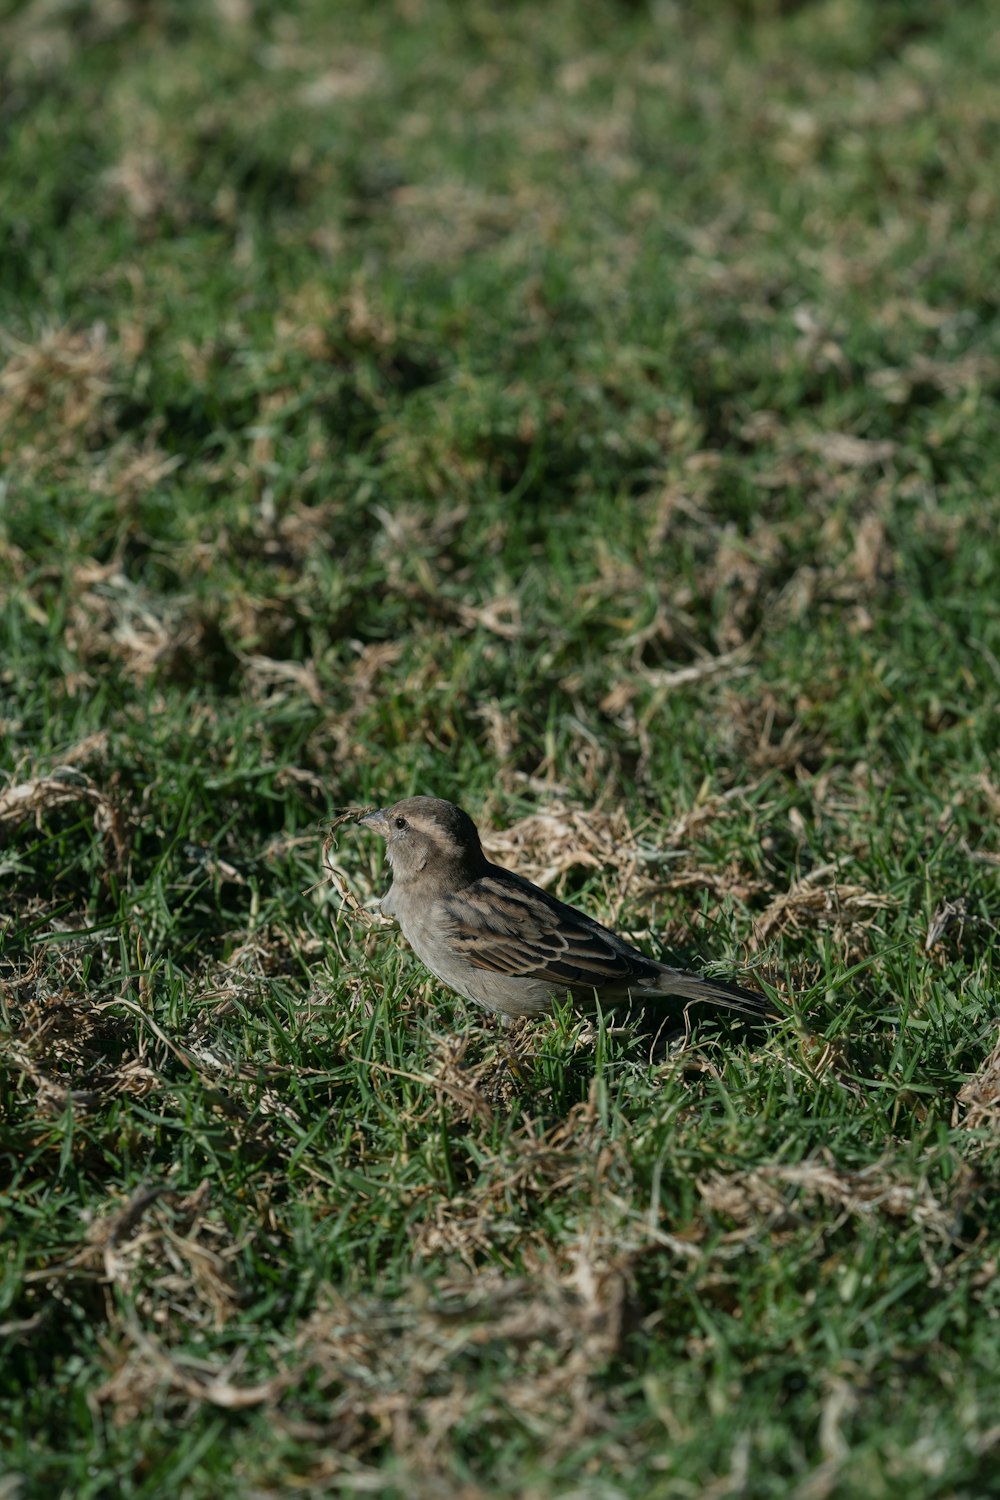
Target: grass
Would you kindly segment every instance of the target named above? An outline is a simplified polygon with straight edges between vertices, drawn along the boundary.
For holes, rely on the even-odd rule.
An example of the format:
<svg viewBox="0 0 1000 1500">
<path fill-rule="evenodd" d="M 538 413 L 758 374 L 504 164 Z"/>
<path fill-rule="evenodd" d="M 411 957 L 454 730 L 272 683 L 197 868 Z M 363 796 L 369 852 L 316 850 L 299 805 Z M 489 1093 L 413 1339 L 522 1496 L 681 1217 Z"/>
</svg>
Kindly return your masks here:
<svg viewBox="0 0 1000 1500">
<path fill-rule="evenodd" d="M 11 7 L 1 22 L 0 723 L 0 1496 L 522 1496 L 977 1497 L 998 1493 L 1000 1078 L 996 952 L 1000 866 L 1000 481 L 996 29 L 987 3 L 595 5 L 220 3 L 213 8 L 153 3 Z M 417 791 L 453 797 L 476 815 L 496 856 L 676 959 L 754 978 L 785 1000 L 789 1019 L 764 1035 L 702 1023 L 651 1059 L 641 1038 L 563 1013 L 525 1029 L 518 1071 L 498 1038 L 365 915 L 386 880 L 373 839 L 341 824 L 324 872 L 323 837 L 341 810 Z"/>
</svg>

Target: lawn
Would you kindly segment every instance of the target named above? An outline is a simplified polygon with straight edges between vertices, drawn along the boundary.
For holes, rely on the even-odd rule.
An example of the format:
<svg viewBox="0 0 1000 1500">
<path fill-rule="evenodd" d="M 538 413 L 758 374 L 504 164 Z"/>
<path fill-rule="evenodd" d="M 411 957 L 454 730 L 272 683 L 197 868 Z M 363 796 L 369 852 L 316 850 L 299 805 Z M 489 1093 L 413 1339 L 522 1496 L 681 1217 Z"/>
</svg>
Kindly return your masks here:
<svg viewBox="0 0 1000 1500">
<path fill-rule="evenodd" d="M 0 38 L 0 1500 L 218 1500 L 344 1494 L 471 1500 L 981 1497 L 1000 1494 L 1000 240 L 1000 29 L 988 0 L 718 0 L 717 5 L 411 0 L 109 0 L 58 4 L 6 6 Z M 765 1029 L 672 1013 L 668 1045 L 566 1008 L 507 1037 L 428 977 L 374 907 L 388 880 L 377 841 L 345 814 L 419 791 L 452 798 L 476 817 L 490 853 L 664 958 L 764 988 L 783 1016 Z"/>
</svg>

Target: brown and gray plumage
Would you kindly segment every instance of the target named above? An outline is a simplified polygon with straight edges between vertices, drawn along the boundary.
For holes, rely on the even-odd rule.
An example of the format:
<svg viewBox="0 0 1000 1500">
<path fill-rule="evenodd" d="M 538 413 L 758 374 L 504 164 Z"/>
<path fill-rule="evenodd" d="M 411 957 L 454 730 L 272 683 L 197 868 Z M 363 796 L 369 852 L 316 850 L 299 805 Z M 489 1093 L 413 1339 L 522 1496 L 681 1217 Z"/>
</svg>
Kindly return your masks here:
<svg viewBox="0 0 1000 1500">
<path fill-rule="evenodd" d="M 383 912 L 395 919 L 417 956 L 438 979 L 462 996 L 507 1020 L 542 1013 L 567 996 L 593 1009 L 595 996 L 605 1009 L 625 1000 L 648 1010 L 648 1002 L 672 995 L 684 1001 L 704 1001 L 758 1018 L 774 1014 L 767 1000 L 756 992 L 655 962 L 605 927 L 520 876 L 487 860 L 473 819 L 453 803 L 432 797 L 412 797 L 359 819 L 385 839 L 394 882 L 381 903 Z"/>
</svg>

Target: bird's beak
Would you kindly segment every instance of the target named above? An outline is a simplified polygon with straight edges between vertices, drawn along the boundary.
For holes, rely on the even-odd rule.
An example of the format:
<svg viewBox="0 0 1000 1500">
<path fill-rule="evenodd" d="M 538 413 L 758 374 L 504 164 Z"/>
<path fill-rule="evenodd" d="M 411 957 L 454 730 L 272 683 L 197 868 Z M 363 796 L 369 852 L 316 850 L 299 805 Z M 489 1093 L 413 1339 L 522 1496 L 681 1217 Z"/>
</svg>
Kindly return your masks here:
<svg viewBox="0 0 1000 1500">
<path fill-rule="evenodd" d="M 358 819 L 359 824 L 371 829 L 382 837 L 387 839 L 389 828 L 388 821 L 385 811 L 381 809 L 376 809 L 366 814 Z"/>
</svg>

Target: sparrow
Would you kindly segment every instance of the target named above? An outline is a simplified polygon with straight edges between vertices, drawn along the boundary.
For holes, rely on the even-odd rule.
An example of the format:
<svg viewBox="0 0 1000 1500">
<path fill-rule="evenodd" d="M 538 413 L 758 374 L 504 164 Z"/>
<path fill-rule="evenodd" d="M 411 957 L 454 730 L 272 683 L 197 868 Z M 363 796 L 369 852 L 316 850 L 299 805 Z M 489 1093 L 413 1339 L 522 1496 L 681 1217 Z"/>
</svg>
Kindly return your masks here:
<svg viewBox="0 0 1000 1500">
<path fill-rule="evenodd" d="M 593 1009 L 596 1001 L 606 1011 L 622 1001 L 647 1008 L 647 1002 L 673 996 L 688 1002 L 705 1001 L 753 1017 L 773 1016 L 772 1006 L 763 996 L 734 984 L 668 966 L 650 958 L 609 929 L 524 878 L 486 859 L 475 823 L 463 809 L 443 799 L 417 795 L 359 817 L 359 823 L 384 837 L 393 881 L 381 904 L 382 912 L 395 919 L 418 958 L 446 986 L 510 1024 L 515 1018 L 541 1015 L 569 995 L 576 1004 Z"/>
</svg>

